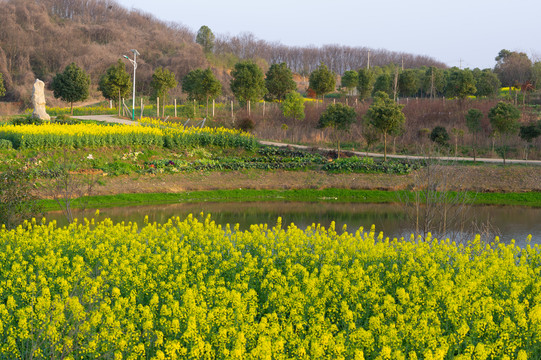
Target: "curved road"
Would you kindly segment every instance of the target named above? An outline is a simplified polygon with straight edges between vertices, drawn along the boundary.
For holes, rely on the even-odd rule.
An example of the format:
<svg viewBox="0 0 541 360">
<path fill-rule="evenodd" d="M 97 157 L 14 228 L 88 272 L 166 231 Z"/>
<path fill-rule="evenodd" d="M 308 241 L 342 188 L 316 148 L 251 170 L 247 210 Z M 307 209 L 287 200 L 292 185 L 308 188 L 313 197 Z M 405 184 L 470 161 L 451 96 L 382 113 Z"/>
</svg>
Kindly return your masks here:
<svg viewBox="0 0 541 360">
<path fill-rule="evenodd" d="M 112 115 L 90 115 L 86 116 L 73 116 L 73 118 L 79 119 L 111 122 L 129 125 L 140 125 L 137 121 L 133 121 L 124 119 L 120 119 Z M 259 142 L 264 145 L 280 147 L 292 147 L 298 149 L 308 150 L 315 148 L 312 146 L 308 146 L 282 143 L 260 140 Z M 530 160 L 510 159 L 506 159 L 506 164 L 518 164 L 537 165 L 541 166 L 541 160 Z M 387 158 L 414 160 L 421 160 L 427 158 L 423 156 L 405 155 L 396 155 L 388 154 Z M 435 159 L 446 161 L 474 161 L 474 159 L 470 157 L 455 157 L 450 156 L 446 157 L 436 157 Z M 346 150 L 345 152 L 360 156 L 379 157 L 383 157 L 383 154 L 377 153 L 354 151 Z M 475 161 L 487 163 L 503 163 L 503 159 L 485 158 L 477 158 Z M 329 151 L 333 151 L 336 149 L 330 148 L 319 148 L 320 150 Z"/>
</svg>

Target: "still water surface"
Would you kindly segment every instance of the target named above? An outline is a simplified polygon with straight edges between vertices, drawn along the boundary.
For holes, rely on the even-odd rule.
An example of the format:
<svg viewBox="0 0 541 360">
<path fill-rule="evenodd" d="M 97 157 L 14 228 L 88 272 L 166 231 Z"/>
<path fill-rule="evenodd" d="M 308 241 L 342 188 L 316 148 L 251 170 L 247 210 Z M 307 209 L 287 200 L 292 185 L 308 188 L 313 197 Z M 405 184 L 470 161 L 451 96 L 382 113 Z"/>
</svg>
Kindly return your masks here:
<svg viewBox="0 0 541 360">
<path fill-rule="evenodd" d="M 400 205 L 392 204 L 352 204 L 287 202 L 239 203 L 218 203 L 204 202 L 199 203 L 111 208 L 101 210 L 98 219 L 110 218 L 115 222 L 136 222 L 141 225 L 147 214 L 150 222 L 165 223 L 169 218 L 178 216 L 182 219 L 191 213 L 201 219 L 200 213 L 211 214 L 211 218 L 218 224 L 239 224 L 241 230 L 247 230 L 251 224 L 268 224 L 271 228 L 281 216 L 284 229 L 291 223 L 302 229 L 313 224 L 320 224 L 326 228 L 334 220 L 338 231 L 346 223 L 348 232 L 354 232 L 361 226 L 368 232 L 372 224 L 376 226 L 376 232 L 383 231 L 386 237 L 409 237 L 414 230 L 411 220 Z M 471 231 L 485 233 L 484 237 L 492 240 L 497 234 L 504 243 L 515 239 L 518 245 L 525 245 L 528 234 L 532 234 L 532 243 L 541 244 L 541 209 L 537 208 L 501 206 L 475 206 L 468 212 L 468 224 L 475 224 Z M 60 212 L 51 212 L 46 215 L 48 220 L 56 220 L 60 226 L 68 224 Z M 95 210 L 85 212 L 77 217 L 93 217 Z M 472 237 L 460 232 L 462 240 Z"/>
</svg>

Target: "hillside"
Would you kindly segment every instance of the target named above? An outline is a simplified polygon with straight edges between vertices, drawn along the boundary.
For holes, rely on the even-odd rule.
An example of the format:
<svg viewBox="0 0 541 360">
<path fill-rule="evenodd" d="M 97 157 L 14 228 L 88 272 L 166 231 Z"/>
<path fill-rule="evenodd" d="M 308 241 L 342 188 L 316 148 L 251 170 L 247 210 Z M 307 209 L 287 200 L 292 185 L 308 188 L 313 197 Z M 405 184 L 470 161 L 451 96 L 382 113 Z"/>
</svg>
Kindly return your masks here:
<svg viewBox="0 0 541 360">
<path fill-rule="evenodd" d="M 36 78 L 42 79 L 48 84 L 56 73 L 62 71 L 70 62 L 75 62 L 91 75 L 92 84 L 96 85 L 106 68 L 115 62 L 131 49 L 136 48 L 142 55 L 138 57 L 137 88 L 138 93 L 148 93 L 152 73 L 157 66 L 169 68 L 179 80 L 192 69 L 211 66 L 224 85 L 229 84 L 228 69 L 236 61 L 247 58 L 256 59 L 263 67 L 275 62 L 285 62 L 296 72 L 306 74 L 323 61 L 339 74 L 345 70 L 362 66 L 369 49 L 330 45 L 319 48 L 309 47 L 305 48 L 291 47 L 256 39 L 250 33 L 232 37 L 217 36 L 215 53 L 207 59 L 199 45 L 195 43 L 195 33 L 181 24 L 163 22 L 148 14 L 135 10 L 128 10 L 111 0 L 0 0 L 0 71 L 3 75 L 7 93 L 3 100 L 28 100 L 31 92 L 31 85 Z M 371 65 L 383 65 L 404 60 L 407 67 L 426 65 L 446 66 L 430 57 L 391 52 L 386 50 L 371 50 Z"/>
<path fill-rule="evenodd" d="M 0 14 L 0 70 L 4 75 L 9 98 L 16 99 L 27 95 L 35 78 L 39 78 L 48 83 L 54 75 L 71 62 L 75 62 L 91 75 L 92 83 L 96 84 L 101 74 L 112 64 L 133 48 L 139 49 L 141 55 L 138 59 L 138 90 L 143 91 L 148 87 L 152 73 L 157 66 L 167 67 L 181 77 L 193 68 L 208 65 L 200 47 L 193 42 L 194 34 L 187 29 L 175 24 L 167 24 L 156 19 L 149 15 L 135 11 L 129 11 L 117 5 L 113 1 L 51 0 L 4 0 Z"/>
</svg>

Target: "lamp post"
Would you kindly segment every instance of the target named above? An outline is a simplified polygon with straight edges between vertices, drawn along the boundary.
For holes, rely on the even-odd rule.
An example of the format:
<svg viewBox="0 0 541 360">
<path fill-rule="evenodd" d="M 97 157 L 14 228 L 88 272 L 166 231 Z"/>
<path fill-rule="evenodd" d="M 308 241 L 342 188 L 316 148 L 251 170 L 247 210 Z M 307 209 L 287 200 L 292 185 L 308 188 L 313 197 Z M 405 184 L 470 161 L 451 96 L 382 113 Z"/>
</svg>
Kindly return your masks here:
<svg viewBox="0 0 541 360">
<path fill-rule="evenodd" d="M 133 81 L 133 92 L 132 111 L 132 121 L 136 120 L 135 119 L 135 90 L 136 74 L 137 64 L 136 59 L 137 55 L 141 55 L 140 54 L 136 49 L 131 49 L 130 51 L 132 52 L 134 57 L 132 61 L 128 56 L 124 55 L 124 58 L 128 59 L 132 64 L 134 68 Z"/>
</svg>

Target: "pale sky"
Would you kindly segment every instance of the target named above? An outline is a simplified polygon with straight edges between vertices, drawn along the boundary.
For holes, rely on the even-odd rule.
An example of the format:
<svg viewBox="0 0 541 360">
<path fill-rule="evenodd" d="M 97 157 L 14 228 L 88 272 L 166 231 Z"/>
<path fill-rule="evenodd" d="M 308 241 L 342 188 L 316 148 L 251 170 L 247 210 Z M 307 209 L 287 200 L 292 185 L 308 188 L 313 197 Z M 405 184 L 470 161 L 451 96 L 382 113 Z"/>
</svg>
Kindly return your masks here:
<svg viewBox="0 0 541 360">
<path fill-rule="evenodd" d="M 524 52 L 534 60 L 541 60 L 541 0 L 455 0 L 451 1 L 431 0 L 378 0 L 374 1 L 356 0 L 313 1 L 299 0 L 278 0 L 263 2 L 240 0 L 193 0 L 189 1 L 151 0 L 116 0 L 119 4 L 129 9 L 135 8 L 154 15 L 158 19 L 183 24 L 195 32 L 203 25 L 210 27 L 214 34 L 237 35 L 243 32 L 251 32 L 259 39 L 291 46 L 300 46 L 334 44 L 382 49 L 430 56 L 451 66 L 491 68 L 495 65 L 495 58 L 501 49 Z"/>
</svg>

